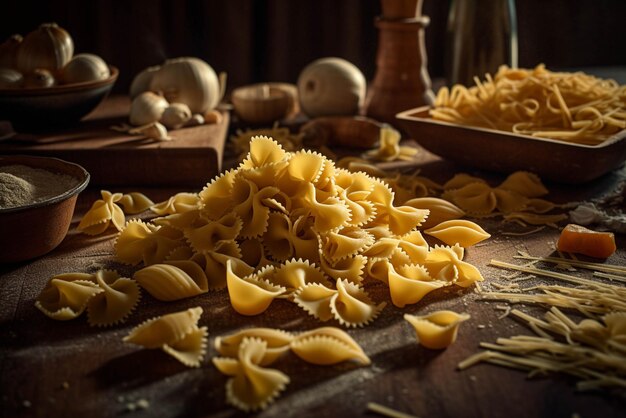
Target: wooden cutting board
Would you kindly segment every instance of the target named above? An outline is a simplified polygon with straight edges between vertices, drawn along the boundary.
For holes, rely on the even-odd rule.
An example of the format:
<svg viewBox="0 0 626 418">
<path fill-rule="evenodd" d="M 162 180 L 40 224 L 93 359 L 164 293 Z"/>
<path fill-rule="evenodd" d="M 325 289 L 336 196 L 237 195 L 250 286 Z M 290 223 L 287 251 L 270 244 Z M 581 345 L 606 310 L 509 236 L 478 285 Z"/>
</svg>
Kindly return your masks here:
<svg viewBox="0 0 626 418">
<path fill-rule="evenodd" d="M 224 146 L 229 124 L 229 115 L 224 111 L 222 119 L 219 123 L 170 131 L 170 135 L 176 139 L 169 141 L 154 141 L 147 138 L 114 131 L 111 126 L 127 123 L 130 104 L 129 98 L 124 96 L 115 96 L 106 100 L 89 116 L 74 127 L 59 129 L 44 128 L 35 132 L 19 132 L 11 138 L 0 143 L 0 154 L 20 154 L 53 156 L 80 164 L 91 174 L 91 185 L 123 186 L 174 186 L 195 187 L 200 186 L 220 172 Z"/>
</svg>

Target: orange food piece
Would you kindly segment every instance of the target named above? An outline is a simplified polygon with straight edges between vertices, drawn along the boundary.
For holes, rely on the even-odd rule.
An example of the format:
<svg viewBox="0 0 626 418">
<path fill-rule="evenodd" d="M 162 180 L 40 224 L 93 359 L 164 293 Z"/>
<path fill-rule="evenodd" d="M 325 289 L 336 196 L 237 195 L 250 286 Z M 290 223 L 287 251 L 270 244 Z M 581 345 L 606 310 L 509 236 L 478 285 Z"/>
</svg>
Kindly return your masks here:
<svg viewBox="0 0 626 418">
<path fill-rule="evenodd" d="M 573 224 L 568 224 L 563 230 L 557 244 L 558 251 L 577 253 L 598 258 L 607 258 L 616 251 L 616 247 L 614 234 L 610 232 L 599 232 L 591 230 L 579 225 Z"/>
</svg>

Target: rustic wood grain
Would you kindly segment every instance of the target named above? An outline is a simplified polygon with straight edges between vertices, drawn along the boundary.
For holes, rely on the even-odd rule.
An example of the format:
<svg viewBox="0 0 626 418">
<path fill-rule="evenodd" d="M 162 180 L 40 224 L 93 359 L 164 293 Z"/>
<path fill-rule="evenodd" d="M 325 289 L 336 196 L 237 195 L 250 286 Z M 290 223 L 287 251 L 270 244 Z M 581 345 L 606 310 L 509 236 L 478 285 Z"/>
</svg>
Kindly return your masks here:
<svg viewBox="0 0 626 418">
<path fill-rule="evenodd" d="M 99 237 L 87 237 L 76 232 L 75 227 L 81 215 L 99 195 L 96 189 L 81 194 L 70 232 L 62 244 L 47 256 L 27 263 L 0 266 L 0 417 L 132 416 L 159 417 L 227 417 L 244 415 L 225 403 L 225 378 L 211 364 L 214 337 L 245 327 L 268 326 L 294 331 L 301 331 L 324 325 L 286 301 L 275 301 L 264 314 L 252 317 L 240 316 L 231 308 L 226 291 L 214 292 L 174 303 L 159 302 L 144 292 L 140 306 L 125 324 L 103 329 L 89 327 L 84 316 L 72 321 L 59 322 L 48 319 L 34 307 L 34 300 L 51 275 L 71 271 L 91 272 L 101 267 L 114 268 L 130 276 L 135 268 L 117 264 L 112 259 L 113 231 Z M 480 302 L 473 290 L 453 287 L 432 293 L 419 303 L 400 309 L 392 305 L 385 285 L 375 284 L 367 288 L 374 300 L 388 302 L 380 317 L 367 327 L 348 331 L 372 359 L 372 365 L 360 368 L 350 364 L 327 367 L 308 365 L 290 354 L 274 365 L 291 377 L 291 382 L 277 402 L 257 415 L 263 417 L 305 417 L 374 416 L 366 411 L 366 402 L 377 402 L 401 411 L 423 417 L 571 417 L 576 412 L 582 417 L 622 417 L 626 406 L 625 397 L 610 392 L 576 393 L 574 379 L 558 376 L 528 379 L 524 373 L 488 365 L 479 365 L 462 372 L 455 369 L 457 363 L 477 351 L 479 342 L 529 332 L 522 324 L 510 318 L 497 319 L 501 312 L 495 309 L 495 303 Z M 208 354 L 199 369 L 189 369 L 158 350 L 144 350 L 121 341 L 131 328 L 149 318 L 199 305 L 205 310 L 199 323 L 208 327 L 210 337 Z M 502 232 L 522 230 L 518 225 L 501 223 L 498 219 L 479 222 L 493 237 L 484 244 L 467 250 L 467 261 L 477 265 L 488 283 L 497 279 L 502 271 L 486 265 L 492 257 L 509 262 L 520 248 L 536 255 L 550 255 L 559 232 L 551 227 L 525 237 L 505 236 Z M 471 313 L 472 318 L 461 327 L 457 342 L 444 351 L 427 350 L 416 344 L 413 331 L 402 317 L 404 313 L 421 314 L 440 309 Z M 552 199 L 561 202 L 594 198 L 611 191 L 624 176 L 613 173 L 583 187 L 549 185 Z M 442 182 L 463 169 L 422 153 L 422 174 Z M 183 189 L 138 188 L 157 202 Z M 607 262 L 626 266 L 626 236 L 618 237 L 619 250 Z M 127 405 L 140 399 L 149 400 L 149 408 L 133 412 L 127 411 Z M 495 176 L 487 176 L 493 180 L 503 180 Z"/>
</svg>

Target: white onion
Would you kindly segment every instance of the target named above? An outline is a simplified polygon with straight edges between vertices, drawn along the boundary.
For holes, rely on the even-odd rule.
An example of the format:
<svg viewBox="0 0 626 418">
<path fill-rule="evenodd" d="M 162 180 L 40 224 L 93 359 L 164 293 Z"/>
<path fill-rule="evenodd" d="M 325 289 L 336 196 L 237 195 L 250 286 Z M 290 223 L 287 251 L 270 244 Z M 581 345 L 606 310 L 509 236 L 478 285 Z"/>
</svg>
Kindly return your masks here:
<svg viewBox="0 0 626 418">
<path fill-rule="evenodd" d="M 102 80 L 108 78 L 110 75 L 110 71 L 105 61 L 97 55 L 84 53 L 74 56 L 66 66 L 60 71 L 60 80 L 63 84 L 67 84 L 84 82 Z"/>
<path fill-rule="evenodd" d="M 133 80 L 131 84 L 129 94 L 131 99 L 133 99 L 140 94 L 146 91 L 149 91 L 153 75 L 162 67 L 158 66 L 152 66 L 145 69 L 136 75 Z"/>
<path fill-rule="evenodd" d="M 16 60 L 17 69 L 24 73 L 28 73 L 38 69 L 45 69 L 53 72 L 62 68 L 69 62 L 73 55 L 74 49 L 74 43 L 69 33 L 54 23 L 46 23 L 25 36 L 18 49 Z"/>
</svg>

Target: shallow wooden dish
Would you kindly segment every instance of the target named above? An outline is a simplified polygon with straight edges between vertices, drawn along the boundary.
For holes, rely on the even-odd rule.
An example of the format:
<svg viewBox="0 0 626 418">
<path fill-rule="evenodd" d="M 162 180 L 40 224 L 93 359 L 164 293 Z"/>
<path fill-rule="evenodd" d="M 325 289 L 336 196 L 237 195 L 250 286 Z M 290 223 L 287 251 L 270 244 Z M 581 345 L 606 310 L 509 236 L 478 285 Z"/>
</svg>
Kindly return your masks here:
<svg viewBox="0 0 626 418">
<path fill-rule="evenodd" d="M 235 112 L 243 121 L 256 124 L 271 123 L 286 116 L 289 111 L 290 105 L 293 100 L 285 90 L 267 83 L 262 83 L 236 88 L 233 92 L 231 98 Z"/>
<path fill-rule="evenodd" d="M 17 262 L 34 258 L 46 254 L 58 246 L 67 234 L 72 218 L 78 194 L 87 187 L 90 177 L 89 173 L 79 165 L 55 158 L 26 156 L 0 156 L 0 166 L 18 164 L 73 176 L 78 180 L 76 185 L 61 194 L 33 204 L 15 207 L 0 209 L 0 263 Z"/>
<path fill-rule="evenodd" d="M 49 125 L 64 125 L 76 122 L 96 108 L 110 92 L 119 74 L 117 68 L 109 66 L 111 74 L 108 79 L 102 80 L 40 88 L 0 89 L 0 119 L 7 119 L 21 129 L 36 128 Z"/>
<path fill-rule="evenodd" d="M 429 115 L 429 105 L 404 111 L 396 115 L 400 125 L 421 145 L 428 150 L 442 157 L 467 166 L 506 173 L 522 170 L 534 172 L 543 178 L 559 182 L 577 184 L 593 180 L 620 166 L 626 159 L 626 130 L 622 131 L 598 145 L 593 146 L 568 143 L 561 141 L 540 138 L 483 128 L 459 125 L 432 119 Z"/>
</svg>

